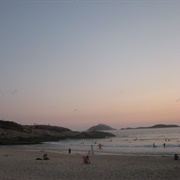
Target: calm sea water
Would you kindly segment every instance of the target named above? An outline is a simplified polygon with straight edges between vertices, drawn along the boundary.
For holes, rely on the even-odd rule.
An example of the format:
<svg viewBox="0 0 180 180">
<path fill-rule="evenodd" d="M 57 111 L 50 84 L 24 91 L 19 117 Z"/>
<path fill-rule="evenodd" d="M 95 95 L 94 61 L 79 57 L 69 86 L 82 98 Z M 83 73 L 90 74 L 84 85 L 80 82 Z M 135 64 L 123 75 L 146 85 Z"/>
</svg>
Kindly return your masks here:
<svg viewBox="0 0 180 180">
<path fill-rule="evenodd" d="M 51 148 L 54 147 L 54 149 L 61 151 L 67 151 L 67 149 L 71 147 L 72 153 L 92 153 L 92 147 L 94 154 L 117 154 L 152 155 L 172 155 L 176 153 L 180 155 L 180 128 L 159 128 L 155 129 L 141 129 L 117 130 L 105 131 L 112 133 L 117 136 L 112 138 L 98 139 L 86 139 L 74 140 L 68 139 L 57 142 L 45 142 L 45 145 L 51 145 Z M 98 144 L 102 144 L 102 148 L 100 149 Z M 153 145 L 154 142 L 155 148 Z M 165 146 L 163 145 L 165 142 Z"/>
</svg>

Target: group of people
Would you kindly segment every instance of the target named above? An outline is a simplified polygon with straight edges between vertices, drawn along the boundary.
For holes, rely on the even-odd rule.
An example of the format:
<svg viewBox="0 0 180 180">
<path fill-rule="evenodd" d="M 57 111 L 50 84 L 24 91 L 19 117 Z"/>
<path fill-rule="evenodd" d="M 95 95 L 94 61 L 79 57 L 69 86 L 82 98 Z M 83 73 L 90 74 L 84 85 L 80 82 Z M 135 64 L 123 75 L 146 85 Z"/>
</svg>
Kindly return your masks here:
<svg viewBox="0 0 180 180">
<path fill-rule="evenodd" d="M 179 158 L 180 157 L 176 154 L 174 154 L 174 160 L 178 160 Z M 163 145 L 164 149 L 166 146 L 165 142 Z M 153 145 L 154 149 L 156 146 L 154 142 Z"/>
<path fill-rule="evenodd" d="M 50 159 L 46 153 L 45 155 L 44 153 L 43 158 L 36 158 L 36 160 L 50 160 Z"/>
<path fill-rule="evenodd" d="M 85 156 L 83 156 L 83 163 L 86 164 L 90 164 L 90 162 L 89 155 Z M 42 158 L 36 158 L 36 160 L 50 160 L 50 157 L 49 159 L 48 154 L 44 154 Z M 71 148 L 69 148 L 68 151 L 69 154 L 71 154 Z M 41 148 L 41 152 L 44 152 L 44 148 L 43 151 Z"/>
<path fill-rule="evenodd" d="M 153 148 L 157 147 L 156 146 L 154 142 L 153 144 Z M 164 142 L 163 145 L 164 149 L 166 146 L 166 144 Z"/>
<path fill-rule="evenodd" d="M 90 164 L 90 162 L 89 155 L 85 156 L 83 156 L 83 163 L 86 164 Z M 71 148 L 69 148 L 68 151 L 69 154 L 71 154 Z M 89 154 L 89 153 L 88 152 L 88 154 Z"/>
</svg>

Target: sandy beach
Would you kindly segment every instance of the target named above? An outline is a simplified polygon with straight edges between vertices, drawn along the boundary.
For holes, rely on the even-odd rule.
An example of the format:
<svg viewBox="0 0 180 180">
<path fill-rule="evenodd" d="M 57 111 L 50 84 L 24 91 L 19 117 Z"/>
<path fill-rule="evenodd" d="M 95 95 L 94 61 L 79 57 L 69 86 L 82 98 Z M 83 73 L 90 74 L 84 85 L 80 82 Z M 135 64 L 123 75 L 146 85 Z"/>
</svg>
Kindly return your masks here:
<svg viewBox="0 0 180 180">
<path fill-rule="evenodd" d="M 83 164 L 82 158 L 83 154 L 72 154 L 49 151 L 42 152 L 38 149 L 33 149 L 13 147 L 8 147 L 4 146 L 0 148 L 0 179 L 17 180 L 24 180 L 35 179 L 39 180 L 50 179 L 57 180 L 55 179 L 68 180 L 74 179 L 81 180 L 94 180 L 101 179 L 103 180 L 110 179 L 114 180 L 119 179 L 171 179 L 180 179 L 180 160 L 174 161 L 173 157 L 167 156 L 144 156 L 110 155 L 90 155 L 91 164 L 87 165 Z M 39 157 L 41 158 L 44 153 L 47 153 L 50 159 L 51 160 L 35 160 Z"/>
</svg>

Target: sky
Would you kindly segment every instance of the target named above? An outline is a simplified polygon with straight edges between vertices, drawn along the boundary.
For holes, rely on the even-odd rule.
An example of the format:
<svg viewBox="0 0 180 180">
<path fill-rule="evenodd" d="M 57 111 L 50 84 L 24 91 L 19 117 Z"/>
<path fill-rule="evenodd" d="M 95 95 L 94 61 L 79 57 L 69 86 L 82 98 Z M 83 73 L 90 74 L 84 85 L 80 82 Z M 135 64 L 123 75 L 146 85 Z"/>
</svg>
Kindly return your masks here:
<svg viewBox="0 0 180 180">
<path fill-rule="evenodd" d="M 70 128 L 72 130 L 82 131 L 100 123 L 106 124 L 117 129 L 128 127 L 150 126 L 159 123 L 180 125 L 180 19 L 180 1 L 166 0 L 96 0 L 28 0 L 0 0 L 0 119 L 14 121 L 23 125 L 46 124 Z"/>
</svg>

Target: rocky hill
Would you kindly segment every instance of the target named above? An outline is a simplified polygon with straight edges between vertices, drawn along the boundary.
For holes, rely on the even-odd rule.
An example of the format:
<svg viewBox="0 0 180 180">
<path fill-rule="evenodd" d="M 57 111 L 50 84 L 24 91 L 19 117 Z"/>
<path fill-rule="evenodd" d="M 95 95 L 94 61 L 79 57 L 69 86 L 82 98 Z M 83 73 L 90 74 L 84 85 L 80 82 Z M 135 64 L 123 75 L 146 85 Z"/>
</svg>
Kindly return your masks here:
<svg viewBox="0 0 180 180">
<path fill-rule="evenodd" d="M 113 128 L 107 125 L 103 124 L 99 124 L 95 126 L 93 126 L 86 131 L 93 131 L 106 130 L 115 130 Z"/>
<path fill-rule="evenodd" d="M 21 125 L 15 122 L 11 121 L 6 121 L 0 120 L 0 145 L 15 144 L 34 144 L 43 142 L 48 141 L 59 141 L 60 139 L 73 138 L 71 139 L 90 138 L 102 138 L 115 136 L 113 134 L 101 132 L 101 133 L 95 131 L 91 132 L 80 132 L 69 130 L 71 129 L 56 126 L 44 125 L 31 125 L 33 126 L 27 125 Z"/>
</svg>

